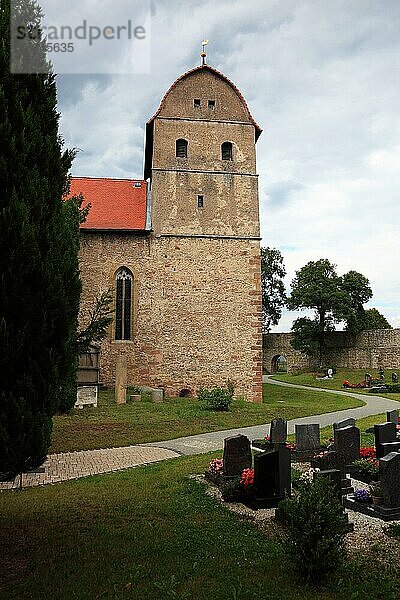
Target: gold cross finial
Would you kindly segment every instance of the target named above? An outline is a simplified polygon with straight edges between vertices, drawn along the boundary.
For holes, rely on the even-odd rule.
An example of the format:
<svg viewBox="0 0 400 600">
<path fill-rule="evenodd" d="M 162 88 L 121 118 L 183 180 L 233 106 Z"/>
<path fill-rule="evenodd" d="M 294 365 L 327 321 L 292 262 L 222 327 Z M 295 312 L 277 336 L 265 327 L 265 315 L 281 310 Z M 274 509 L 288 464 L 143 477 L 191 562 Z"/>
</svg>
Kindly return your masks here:
<svg viewBox="0 0 400 600">
<path fill-rule="evenodd" d="M 202 61 L 202 65 L 205 65 L 206 63 L 206 57 L 207 55 L 205 51 L 205 46 L 208 45 L 208 40 L 203 40 L 202 43 L 202 50 L 201 55 Z"/>
</svg>

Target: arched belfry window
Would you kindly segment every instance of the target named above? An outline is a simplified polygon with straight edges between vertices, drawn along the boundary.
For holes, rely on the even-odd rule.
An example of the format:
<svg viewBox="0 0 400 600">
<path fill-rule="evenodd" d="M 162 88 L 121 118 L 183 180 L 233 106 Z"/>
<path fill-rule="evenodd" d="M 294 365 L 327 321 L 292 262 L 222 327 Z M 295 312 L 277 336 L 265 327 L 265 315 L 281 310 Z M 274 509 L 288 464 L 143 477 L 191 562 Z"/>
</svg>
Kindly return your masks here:
<svg viewBox="0 0 400 600">
<path fill-rule="evenodd" d="M 221 146 L 221 152 L 222 160 L 233 160 L 232 147 L 232 143 L 230 142 L 224 142 Z"/>
<path fill-rule="evenodd" d="M 132 297 L 133 277 L 131 272 L 127 268 L 123 267 L 117 271 L 115 285 L 116 294 L 115 313 L 115 340 L 131 340 L 132 332 Z"/>
<path fill-rule="evenodd" d="M 176 157 L 183 158 L 187 158 L 187 154 L 188 144 L 187 140 L 183 139 L 179 139 L 177 140 L 176 141 Z"/>
</svg>

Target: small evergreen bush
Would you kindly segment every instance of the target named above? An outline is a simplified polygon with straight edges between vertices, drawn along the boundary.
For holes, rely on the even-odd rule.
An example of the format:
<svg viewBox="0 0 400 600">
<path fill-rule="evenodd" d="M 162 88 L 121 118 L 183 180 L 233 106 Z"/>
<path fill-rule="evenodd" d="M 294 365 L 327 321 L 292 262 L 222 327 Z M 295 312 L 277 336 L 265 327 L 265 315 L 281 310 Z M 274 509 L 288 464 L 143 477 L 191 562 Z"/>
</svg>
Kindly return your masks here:
<svg viewBox="0 0 400 600">
<path fill-rule="evenodd" d="M 217 411 L 229 411 L 231 403 L 233 399 L 234 388 L 232 382 L 228 381 L 226 388 L 218 387 L 210 389 L 203 388 L 199 390 L 197 396 L 199 401 L 204 402 L 207 409 Z"/>
<path fill-rule="evenodd" d="M 347 532 L 347 523 L 341 505 L 336 496 L 331 482 L 327 479 L 322 478 L 309 483 L 302 484 L 298 492 L 291 498 L 287 498 L 280 503 L 276 511 L 276 518 L 286 526 L 287 540 L 287 548 L 296 569 L 303 579 L 309 582 L 316 582 L 324 578 L 327 574 L 336 570 L 343 560 L 345 553 L 344 539 Z"/>
</svg>

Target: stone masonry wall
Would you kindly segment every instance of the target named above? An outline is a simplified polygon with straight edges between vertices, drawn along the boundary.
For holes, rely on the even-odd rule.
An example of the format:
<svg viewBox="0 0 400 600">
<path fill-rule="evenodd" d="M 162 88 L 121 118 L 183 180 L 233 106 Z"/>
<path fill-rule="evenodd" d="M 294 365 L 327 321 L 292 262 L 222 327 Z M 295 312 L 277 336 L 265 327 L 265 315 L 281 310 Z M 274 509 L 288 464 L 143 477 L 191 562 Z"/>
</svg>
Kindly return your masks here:
<svg viewBox="0 0 400 600">
<path fill-rule="evenodd" d="M 95 296 L 114 284 L 115 273 L 122 266 L 129 268 L 134 276 L 133 341 L 114 341 L 113 326 L 101 347 L 100 361 L 102 382 L 110 385 L 114 384 L 116 356 L 126 354 L 128 361 L 128 383 L 165 388 L 167 395 L 178 395 L 181 390 L 188 389 L 193 395 L 201 387 L 224 385 L 229 378 L 235 383 L 237 395 L 256 402 L 261 396 L 262 375 L 260 318 L 261 306 L 259 290 L 260 281 L 259 243 L 255 241 L 222 239 L 175 238 L 148 236 L 84 233 L 81 238 L 81 273 L 83 281 L 83 292 L 81 322 L 84 323 Z"/>
<path fill-rule="evenodd" d="M 336 332 L 328 338 L 328 348 L 325 363 L 339 367 L 368 369 L 377 369 L 380 365 L 384 368 L 400 369 L 400 329 L 365 330 L 356 336 L 352 336 L 345 332 Z M 293 334 L 289 333 L 271 333 L 263 336 L 263 367 L 265 372 L 271 372 L 273 368 L 274 358 L 280 354 L 286 357 L 288 371 L 298 368 L 312 368 L 316 366 L 314 361 L 292 348 L 290 344 Z"/>
</svg>

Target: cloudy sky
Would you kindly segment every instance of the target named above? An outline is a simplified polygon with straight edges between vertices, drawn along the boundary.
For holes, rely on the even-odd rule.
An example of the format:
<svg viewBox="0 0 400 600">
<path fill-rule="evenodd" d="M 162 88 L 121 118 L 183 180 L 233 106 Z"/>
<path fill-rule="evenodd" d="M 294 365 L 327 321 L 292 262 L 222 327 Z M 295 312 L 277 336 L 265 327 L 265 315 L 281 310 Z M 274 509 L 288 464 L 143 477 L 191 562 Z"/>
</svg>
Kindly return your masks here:
<svg viewBox="0 0 400 600">
<path fill-rule="evenodd" d="M 340 274 L 354 268 L 370 279 L 374 296 L 368 306 L 376 306 L 394 327 L 400 327 L 399 285 L 400 163 L 400 35 L 400 0 L 236 0 L 155 0 L 152 4 L 151 33 L 151 68 L 148 74 L 112 75 L 112 68 L 107 75 L 62 75 L 58 77 L 59 105 L 62 132 L 67 144 L 80 149 L 73 166 L 73 176 L 143 177 L 144 124 L 156 109 L 163 94 L 177 76 L 199 64 L 202 38 L 209 38 L 208 62 L 235 82 L 247 100 L 253 115 L 264 131 L 257 145 L 260 198 L 262 245 L 276 247 L 282 252 L 287 270 L 288 290 L 295 271 L 311 260 L 328 257 L 336 265 Z M 286 312 L 275 331 L 288 331 L 296 314 Z M 111 0 L 96 3 L 98 13 Z M 84 7 L 91 0 L 81 0 L 79 6 Z"/>
</svg>

